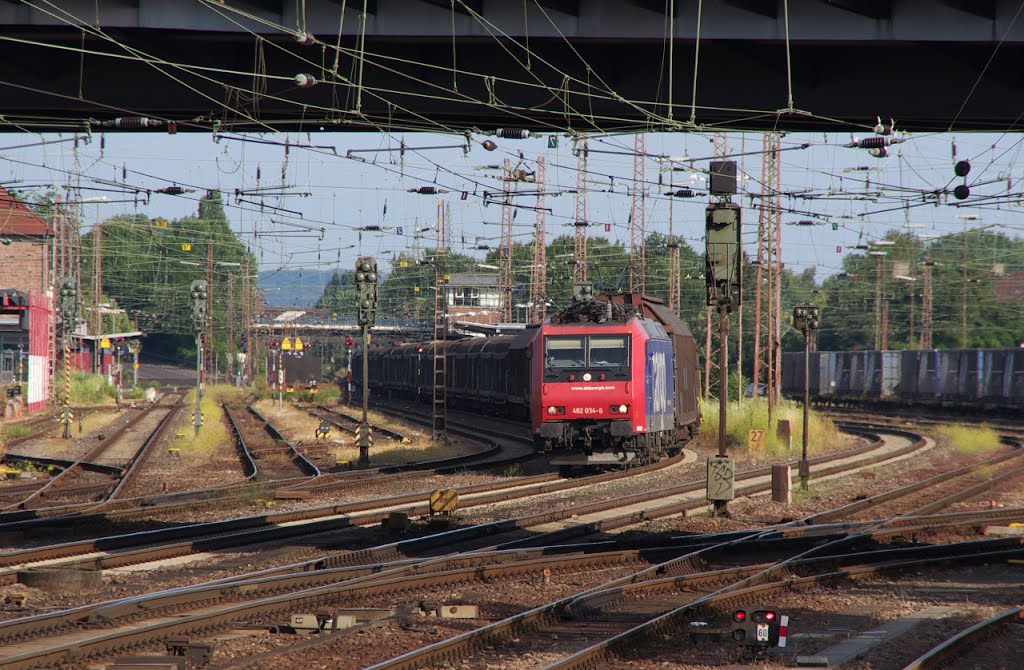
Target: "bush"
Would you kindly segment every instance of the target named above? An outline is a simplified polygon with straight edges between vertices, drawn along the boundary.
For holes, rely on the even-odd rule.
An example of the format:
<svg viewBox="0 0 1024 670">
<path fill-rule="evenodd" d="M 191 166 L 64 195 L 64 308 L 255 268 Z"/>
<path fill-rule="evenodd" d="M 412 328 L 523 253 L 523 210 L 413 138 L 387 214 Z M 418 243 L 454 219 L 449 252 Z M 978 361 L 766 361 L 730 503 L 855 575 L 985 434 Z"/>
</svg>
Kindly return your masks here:
<svg viewBox="0 0 1024 670">
<path fill-rule="evenodd" d="M 935 430 L 940 434 L 948 438 L 952 446 L 962 454 L 969 455 L 991 451 L 997 449 L 1001 444 L 998 434 L 985 423 L 975 426 L 970 426 L 958 424 L 940 426 Z"/>
<path fill-rule="evenodd" d="M 791 401 L 784 400 L 775 406 L 774 425 L 768 429 L 768 398 L 749 398 L 740 403 L 730 402 L 728 407 L 727 422 L 727 447 L 747 449 L 749 429 L 765 429 L 765 445 L 767 453 L 776 454 L 786 453 L 786 446 L 777 438 L 776 429 L 778 419 L 786 419 L 790 420 L 792 447 L 795 451 L 802 443 L 802 405 Z M 809 417 L 809 452 L 819 445 L 835 441 L 840 433 L 832 421 L 818 414 L 812 410 Z M 713 399 L 703 405 L 704 421 L 701 431 L 717 442 L 719 415 L 719 407 L 717 399 Z"/>
<path fill-rule="evenodd" d="M 116 388 L 109 384 L 105 375 L 74 373 L 71 378 L 70 396 L 72 406 L 82 406 L 104 404 L 116 397 Z"/>
</svg>

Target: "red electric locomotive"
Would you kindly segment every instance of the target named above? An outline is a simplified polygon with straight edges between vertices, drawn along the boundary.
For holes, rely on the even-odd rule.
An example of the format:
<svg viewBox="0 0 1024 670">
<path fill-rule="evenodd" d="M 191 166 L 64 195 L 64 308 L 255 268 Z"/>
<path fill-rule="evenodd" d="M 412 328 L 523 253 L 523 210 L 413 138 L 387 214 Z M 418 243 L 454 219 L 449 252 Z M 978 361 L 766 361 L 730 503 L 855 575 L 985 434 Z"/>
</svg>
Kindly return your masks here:
<svg viewBox="0 0 1024 670">
<path fill-rule="evenodd" d="M 637 294 L 618 294 L 593 298 L 588 285 L 579 285 L 573 302 L 541 325 L 531 325 L 517 335 L 453 341 L 445 343 L 447 399 L 450 406 L 475 412 L 529 418 L 537 450 L 552 453 L 552 462 L 562 466 L 647 463 L 679 450 L 693 435 L 700 423 L 698 358 L 694 338 L 685 323 L 659 300 Z M 429 400 L 432 396 L 434 342 L 423 345 L 396 345 L 372 348 L 369 354 L 369 380 L 375 392 Z M 358 383 L 361 357 L 352 358 Z"/>
<path fill-rule="evenodd" d="M 533 432 L 539 450 L 547 451 L 569 449 L 570 453 L 555 454 L 552 463 L 560 465 L 590 465 L 655 462 L 661 455 L 677 452 L 692 436 L 700 422 L 696 347 L 688 327 L 658 300 L 635 294 L 622 294 L 592 299 L 586 286 L 581 286 L 574 302 L 541 326 L 539 335 L 533 339 L 531 413 Z"/>
</svg>

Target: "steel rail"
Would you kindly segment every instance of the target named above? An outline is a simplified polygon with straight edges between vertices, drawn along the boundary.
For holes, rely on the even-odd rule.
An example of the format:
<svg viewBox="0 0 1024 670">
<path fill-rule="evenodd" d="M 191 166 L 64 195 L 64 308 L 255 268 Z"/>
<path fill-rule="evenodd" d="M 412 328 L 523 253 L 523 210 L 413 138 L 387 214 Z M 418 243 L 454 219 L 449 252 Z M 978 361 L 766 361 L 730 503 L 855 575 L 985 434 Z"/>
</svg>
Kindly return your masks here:
<svg viewBox="0 0 1024 670">
<path fill-rule="evenodd" d="M 171 528 L 14 552 L 0 553 L 0 567 L 64 557 L 79 556 L 97 551 L 122 550 L 120 555 L 92 558 L 89 563 L 97 568 L 131 564 L 155 559 L 146 550 L 124 551 L 129 548 L 162 541 L 174 543 L 159 547 L 159 558 L 187 555 L 199 547 L 221 549 L 262 540 L 316 532 L 326 532 L 356 525 L 377 524 L 390 515 L 389 511 L 364 514 L 358 518 L 347 516 L 300 525 L 281 526 L 281 524 L 325 516 L 337 517 L 375 508 L 411 505 L 406 512 L 411 516 L 426 514 L 429 510 L 424 501 L 427 493 L 416 493 L 390 498 L 350 503 L 311 510 L 302 510 L 230 521 Z M 423 551 L 433 546 L 444 546 L 452 542 L 468 542 L 515 530 L 566 519 L 576 515 L 644 502 L 668 495 L 696 491 L 704 486 L 703 479 L 675 487 L 621 497 L 582 507 L 555 510 L 527 516 L 472 526 L 395 545 L 393 553 L 377 555 L 375 560 L 393 560 L 411 550 Z M 482 505 L 610 481 L 669 466 L 681 458 L 675 457 L 650 466 L 624 471 L 613 471 L 581 479 L 551 481 L 548 474 L 532 485 L 524 487 L 521 480 L 516 482 L 517 490 L 509 492 L 505 484 L 489 484 L 457 489 L 462 496 L 481 491 L 496 491 L 474 498 L 472 505 Z M 548 545 L 564 538 L 635 523 L 656 515 L 653 511 L 645 516 L 626 515 L 613 521 L 586 525 L 542 536 Z M 672 514 L 684 507 L 698 505 L 692 501 L 658 508 L 658 515 Z M 862 454 L 864 447 L 834 453 L 821 458 L 842 458 Z M 769 468 L 741 473 L 740 478 L 764 476 Z M 362 550 L 346 555 L 349 560 L 368 560 Z M 529 542 L 513 541 L 497 546 L 501 548 L 513 548 Z M 771 484 L 747 487 L 753 491 Z M 204 534 L 197 537 L 197 529 Z M 206 530 L 213 531 L 213 538 Z"/>
<path fill-rule="evenodd" d="M 276 427 L 253 407 L 246 404 L 244 411 L 252 415 L 254 419 L 262 424 L 262 428 L 272 440 L 283 445 L 264 449 L 253 449 L 247 442 L 245 446 L 254 462 L 259 459 L 258 452 L 263 451 L 279 453 L 283 452 L 291 463 L 303 476 L 302 480 L 315 479 L 321 475 L 319 468 L 298 451 L 292 443 L 284 437 Z M 276 481 L 298 479 L 293 477 L 273 477 Z M 232 414 L 236 411 L 225 405 L 225 410 Z M 236 423 L 240 427 L 237 414 L 235 415 Z M 261 473 L 257 472 L 256 478 L 260 478 Z"/>
<path fill-rule="evenodd" d="M 813 576 L 783 579 L 704 596 L 547 666 L 544 670 L 581 670 L 594 667 L 600 657 L 613 647 L 642 636 L 660 631 L 663 626 L 701 606 L 718 604 L 737 598 L 786 589 L 807 587 L 828 581 L 848 579 L 853 576 L 934 564 L 937 559 L 931 557 L 884 563 L 878 566 L 850 567 Z M 569 596 L 494 623 L 416 650 L 368 667 L 366 670 L 411 670 L 433 663 L 453 661 L 474 645 L 498 636 L 540 626 L 547 620 L 554 620 L 559 610 L 578 596 Z M 944 560 L 991 560 L 994 556 L 1019 555 L 1024 549 L 1017 549 L 978 553 L 975 549 Z M 690 578 L 711 582 L 707 573 L 696 573 L 682 578 L 684 585 Z M 742 574 L 742 570 L 731 569 L 733 574 Z"/>
<path fill-rule="evenodd" d="M 964 653 L 982 638 L 994 634 L 996 629 L 1017 619 L 1024 619 L 1024 607 L 1016 607 L 964 630 L 943 642 L 912 662 L 904 666 L 903 670 L 935 670 L 941 667 L 948 661 Z"/>
<path fill-rule="evenodd" d="M 329 421 L 334 425 L 347 431 L 354 434 L 355 427 L 362 423 L 357 419 L 335 409 L 329 408 L 323 405 L 318 404 L 313 407 L 303 407 L 304 410 L 314 415 Z M 396 431 L 377 425 L 370 425 L 376 433 L 392 440 L 401 442 L 409 440 L 406 436 Z M 316 414 L 316 409 L 329 415 Z"/>
<path fill-rule="evenodd" d="M 798 522 L 811 525 L 831 522 L 843 517 L 874 507 L 883 503 L 913 494 L 949 480 L 974 473 L 980 468 L 1001 463 L 1024 455 L 1024 451 L 1019 450 L 988 459 L 980 463 L 966 466 L 950 471 L 901 487 L 880 493 L 848 504 L 838 508 L 806 516 Z M 917 510 L 912 514 L 921 515 L 929 513 L 923 509 Z M 937 505 L 936 509 L 940 509 L 950 503 Z"/>
<path fill-rule="evenodd" d="M 115 442 L 130 428 L 134 426 L 160 405 L 155 404 L 145 408 L 105 438 L 95 447 L 83 456 L 77 459 L 72 465 L 55 476 L 31 495 L 19 502 L 0 508 L 5 512 L 13 510 L 24 510 L 32 508 L 38 509 L 41 499 L 56 489 L 58 484 L 64 481 L 73 472 L 84 464 L 92 462 L 96 456 L 103 452 Z M 0 524 L 5 520 L 5 515 L 0 514 Z"/>
</svg>

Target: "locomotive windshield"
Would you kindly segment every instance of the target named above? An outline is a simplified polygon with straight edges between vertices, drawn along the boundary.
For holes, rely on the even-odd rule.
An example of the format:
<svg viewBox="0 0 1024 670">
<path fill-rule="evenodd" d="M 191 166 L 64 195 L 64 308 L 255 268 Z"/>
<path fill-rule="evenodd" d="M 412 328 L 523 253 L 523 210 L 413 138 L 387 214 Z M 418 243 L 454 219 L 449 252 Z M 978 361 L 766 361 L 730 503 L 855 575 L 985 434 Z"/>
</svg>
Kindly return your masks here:
<svg viewBox="0 0 1024 670">
<path fill-rule="evenodd" d="M 609 368 L 617 368 L 625 366 L 628 360 L 627 353 L 627 336 L 589 336 L 589 367 L 602 369 Z"/>
<path fill-rule="evenodd" d="M 575 336 L 550 336 L 545 339 L 545 354 L 546 366 L 550 369 L 569 369 L 584 368 L 586 364 L 584 343 L 586 338 Z"/>
<path fill-rule="evenodd" d="M 628 340 L 626 335 L 593 335 L 591 336 L 549 336 L 545 338 L 545 363 L 548 370 L 582 369 L 615 369 L 628 367 Z"/>
</svg>

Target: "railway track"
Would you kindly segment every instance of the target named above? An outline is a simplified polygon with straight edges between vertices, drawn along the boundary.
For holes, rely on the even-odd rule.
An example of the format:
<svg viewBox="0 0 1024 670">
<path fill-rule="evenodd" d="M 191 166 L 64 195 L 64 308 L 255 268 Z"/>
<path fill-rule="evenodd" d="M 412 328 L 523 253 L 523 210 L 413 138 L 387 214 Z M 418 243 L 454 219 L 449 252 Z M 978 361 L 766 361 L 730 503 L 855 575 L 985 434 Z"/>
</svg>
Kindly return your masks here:
<svg viewBox="0 0 1024 670">
<path fill-rule="evenodd" d="M 0 513 L 0 525 L 30 518 L 81 513 L 100 510 L 104 504 L 119 497 L 132 481 L 154 445 L 158 443 L 180 409 L 180 396 L 173 403 L 165 401 L 143 408 L 82 456 L 71 462 L 54 476 L 19 501 L 6 505 Z M 135 433 L 144 435 L 141 443 Z"/>
<path fill-rule="evenodd" d="M 441 573 L 441 583 L 452 584 L 461 579 L 502 579 L 499 569 L 481 569 L 499 556 L 514 556 L 526 562 L 510 569 L 535 579 L 546 570 L 557 574 L 564 570 L 561 563 L 540 567 L 539 557 L 555 558 L 568 551 L 586 553 L 595 566 L 602 560 L 622 561 L 625 553 L 616 558 L 594 556 L 609 546 L 606 532 L 617 527 L 623 528 L 659 513 L 679 511 L 680 500 L 654 506 L 649 503 L 665 499 L 665 490 L 631 497 L 614 498 L 605 502 L 512 519 L 502 518 L 492 522 L 358 550 L 331 554 L 313 561 L 264 571 L 243 578 L 233 577 L 208 584 L 200 589 L 175 589 L 174 594 L 183 598 L 176 604 L 166 604 L 172 610 L 189 609 L 198 604 L 209 605 L 212 594 L 238 585 L 247 595 L 243 600 L 262 591 L 255 583 L 263 583 L 276 594 L 267 602 L 229 602 L 220 619 L 188 614 L 173 622 L 180 628 L 161 629 L 161 634 L 204 635 L 211 631 L 237 626 L 242 617 L 249 623 L 279 621 L 285 612 L 307 611 L 324 606 L 340 606 L 350 600 L 338 600 L 336 588 L 350 578 L 361 584 L 375 580 L 400 580 L 389 583 L 400 593 L 427 587 L 425 582 L 403 582 L 404 576 Z M 902 517 L 898 521 L 835 524 L 809 521 L 746 533 L 674 539 L 673 546 L 647 549 L 643 559 L 649 562 L 658 557 L 652 567 L 631 571 L 633 577 L 624 582 L 607 584 L 605 590 L 626 588 L 630 584 L 707 571 L 709 561 L 724 547 L 748 546 L 769 548 L 773 551 L 796 554 L 822 542 L 833 542 L 837 552 L 858 544 L 887 541 L 899 533 L 906 535 L 917 523 L 921 529 L 948 527 L 963 528 L 978 525 L 982 518 L 1018 518 L 1024 516 L 1024 509 L 994 511 L 988 516 L 960 514 L 946 517 Z M 230 526 L 210 527 L 206 538 L 169 542 L 158 549 L 166 555 L 183 555 L 198 549 L 238 548 L 240 542 L 272 542 L 273 535 L 247 531 L 246 525 L 257 521 L 238 521 L 236 538 L 225 538 Z M 574 487 L 589 487 L 598 482 L 597 478 L 561 480 L 548 473 L 535 481 L 536 487 L 524 486 L 522 480 L 517 481 L 519 493 L 497 490 L 473 498 L 473 493 L 466 493 L 467 504 L 481 505 L 507 501 L 514 495 L 544 495 Z M 62 652 L 50 650 L 36 659 L 62 659 L 62 663 L 111 653 L 110 648 L 142 647 L 156 643 L 154 637 L 102 637 L 105 641 L 90 652 L 77 641 L 68 643 Z M 839 462 L 845 459 L 875 461 L 881 458 L 878 442 L 845 452 L 842 456 L 830 455 L 813 464 L 812 474 L 824 476 L 837 474 L 855 465 Z M 143 547 L 136 550 L 123 550 L 92 563 L 79 557 L 75 560 L 81 568 L 107 569 L 123 564 L 155 559 L 156 554 Z M 161 612 L 165 605 L 157 601 L 137 601 L 109 605 L 111 609 L 98 615 L 87 615 L 86 620 L 104 621 L 121 608 L 130 621 L 143 612 Z M 353 526 L 351 512 L 335 507 L 336 519 L 325 519 L 323 527 L 295 527 L 284 532 L 307 539 L 320 530 L 329 533 Z M 622 631 L 622 624 L 637 624 L 637 614 L 609 611 L 608 620 L 590 628 L 590 634 L 602 631 L 607 638 Z M 922 446 L 914 435 L 903 435 L 907 445 L 888 450 L 888 459 L 911 453 Z M 14 632 L 23 623 L 0 624 L 0 641 L 6 629 L 13 639 L 30 639 L 43 633 Z M 413 514 L 425 512 L 425 500 L 422 494 L 418 500 L 397 504 Z M 372 525 L 389 515 L 379 500 L 359 503 L 377 505 L 382 509 L 366 517 Z M 739 474 L 739 480 L 750 474 L 752 484 L 739 490 L 751 494 L 764 484 L 752 481 L 759 475 L 757 470 Z M 599 511 L 619 511 L 596 523 L 586 520 L 586 513 Z M 290 523 L 288 515 L 264 517 L 267 523 L 280 528 Z M 633 476 L 634 470 L 604 473 L 602 481 Z M 663 611 L 670 602 L 657 603 L 656 598 L 645 605 L 650 614 Z M 574 514 L 571 526 L 545 531 L 544 526 L 566 520 Z M 7 659 L 0 658 L 0 667 L 23 667 L 16 664 L 24 661 L 11 656 Z M 462 563 L 448 563 L 451 558 L 437 555 L 460 550 Z M 633 567 L 641 554 L 634 553 L 626 563 L 614 562 L 621 569 Z M 690 488 L 689 494 L 702 493 L 703 484 L 698 481 L 680 488 Z M 645 512 L 638 514 L 627 509 L 627 502 L 643 505 Z M 55 623 L 62 615 L 56 613 L 46 626 L 75 626 L 79 624 Z M 987 547 L 1019 547 L 1010 539 Z M 604 536 L 601 542 L 588 544 L 584 538 L 595 535 Z M 576 624 L 558 620 L 567 632 Z M 156 534 L 147 538 L 147 542 L 157 542 L 162 536 Z M 695 497 L 685 504 L 708 504 Z M 21 563 L 30 558 L 24 555 L 10 558 Z M 78 622 L 81 612 L 67 615 Z M 858 427 L 862 433 L 870 435 L 870 428 Z M 102 644 L 109 644 L 107 652 L 100 651 Z M 309 579 L 319 584 L 311 586 L 303 579 Z M 582 609 L 593 609 L 586 603 Z"/>
<path fill-rule="evenodd" d="M 251 483 L 256 473 L 255 459 L 251 457 L 243 437 L 237 440 L 237 447 L 248 478 L 243 483 L 174 493 L 113 500 L 105 503 L 102 513 L 90 514 L 79 513 L 42 518 L 13 518 L 0 525 L 0 530 L 8 535 L 30 533 L 37 535 L 47 534 L 62 524 L 72 526 L 80 532 L 82 528 L 94 529 L 97 535 L 105 528 L 112 530 L 129 522 L 164 516 L 205 507 L 221 507 L 234 501 L 244 501 L 251 497 Z M 280 495 L 289 498 L 343 493 L 348 490 L 366 492 L 378 488 L 385 489 L 404 484 L 404 488 L 415 490 L 415 482 L 424 470 L 448 475 L 458 469 L 488 468 L 503 461 L 494 460 L 474 465 L 461 465 L 462 459 L 456 458 L 322 474 L 318 477 L 296 477 L 260 482 L 263 495 L 273 497 Z M 367 507 L 353 504 L 340 506 L 325 506 L 304 513 L 261 515 L 253 522 L 241 518 L 236 525 L 244 528 L 293 521 L 299 518 L 311 518 L 361 511 Z M 484 450 L 474 455 L 497 456 L 508 449 L 491 440 L 484 442 Z M 429 493 L 425 491 L 404 498 L 400 497 L 392 503 L 422 502 Z M 486 487 L 469 487 L 467 493 L 484 491 Z M 535 479 L 545 481 L 558 479 L 552 475 Z M 173 532 L 175 540 L 182 537 L 177 530 Z M 519 439 L 509 435 L 508 440 Z"/>
<path fill-rule="evenodd" d="M 46 547 L 12 552 L 0 553 L 0 565 L 12 566 L 72 557 L 80 565 L 99 569 L 186 555 L 201 546 L 223 549 L 263 541 L 274 541 L 301 534 L 336 531 L 343 528 L 378 524 L 398 508 L 413 518 L 429 513 L 426 503 L 428 491 L 399 496 L 239 519 L 233 521 L 194 525 L 67 543 L 55 549 Z M 562 541 L 637 524 L 645 520 L 694 511 L 708 505 L 701 495 L 705 487 L 703 479 L 672 487 L 609 499 L 587 505 L 547 511 L 516 518 L 481 523 L 461 530 L 444 541 L 449 543 L 459 541 L 467 548 L 481 542 L 492 543 L 496 536 L 506 535 L 501 547 L 510 548 Z M 464 508 L 586 487 L 668 467 L 675 461 L 671 459 L 656 465 L 563 481 L 551 474 L 516 480 L 513 485 L 497 483 L 466 487 L 459 492 Z M 737 491 L 738 495 L 752 495 L 770 488 L 770 469 L 760 469 L 737 474 L 737 482 L 754 481 Z M 828 460 L 847 461 L 822 470 L 831 474 L 846 471 L 865 461 L 855 460 L 872 449 L 870 445 L 825 457 L 815 467 Z M 9 525 L 5 530 L 12 531 L 41 524 Z M 116 555 L 102 554 L 86 561 L 88 554 L 118 550 Z M 161 545 L 150 551 L 128 548 Z M 655 507 L 649 503 L 657 500 L 669 501 Z M 896 451 L 896 455 L 910 451 L 912 446 Z"/>
<path fill-rule="evenodd" d="M 325 607 L 357 606 L 364 599 L 414 592 L 427 588 L 449 589 L 458 584 L 577 573 L 581 569 L 633 568 L 661 561 L 634 574 L 635 583 L 628 584 L 629 577 L 594 588 L 571 599 L 560 599 L 532 615 L 558 616 L 564 623 L 564 612 L 591 612 L 609 602 L 609 589 L 615 589 L 615 598 L 649 599 L 654 593 L 683 592 L 689 601 L 698 585 L 717 584 L 747 577 L 771 568 L 764 564 L 734 568 L 710 569 L 715 549 L 736 545 L 732 538 L 717 541 L 712 537 L 698 559 L 690 546 L 662 547 L 646 551 L 603 551 L 569 547 L 543 547 L 532 551 L 488 552 L 414 560 L 405 558 L 382 564 L 380 551 L 359 554 L 350 566 L 286 573 L 270 570 L 243 578 L 231 578 L 192 588 L 178 589 L 0 624 L 0 638 L 6 655 L 0 658 L 0 668 L 24 668 L 88 660 L 118 650 L 155 643 L 168 635 L 200 635 L 237 626 L 240 619 L 251 623 L 280 621 L 292 612 Z M 957 560 L 982 560 L 1005 555 L 1021 555 L 1020 543 L 1005 539 L 968 543 L 955 552 L 940 548 L 886 549 L 878 551 L 873 562 L 888 568 L 904 568 L 953 556 Z M 856 572 L 849 567 L 866 554 L 829 556 L 793 563 L 792 567 L 803 569 L 820 564 L 821 580 L 848 577 Z M 465 643 L 494 634 L 499 628 L 530 624 L 518 615 L 496 626 L 477 630 Z M 443 648 L 417 651 L 416 664 L 439 652 L 451 653 L 450 642 Z M 108 633 L 81 629 L 84 624 L 101 621 L 116 628 Z M 412 658 L 398 659 L 380 667 L 411 667 Z M 681 576 L 654 578 L 680 566 L 687 566 Z M 793 582 L 782 579 L 777 588 L 787 587 Z M 813 580 L 803 576 L 800 583 L 811 584 Z M 168 619 L 167 612 L 179 613 Z"/>
<path fill-rule="evenodd" d="M 223 409 L 239 441 L 246 466 L 251 466 L 254 472 L 253 479 L 257 481 L 289 482 L 302 481 L 320 476 L 320 469 L 301 453 L 268 421 L 251 405 L 247 405 L 243 408 L 234 408 L 224 403 Z"/>
<path fill-rule="evenodd" d="M 1024 607 L 1015 607 L 956 634 L 911 663 L 904 666 L 903 670 L 937 670 L 947 665 L 950 661 L 968 653 L 974 647 L 987 638 L 998 635 L 999 631 L 1012 624 L 1024 621 Z"/>
<path fill-rule="evenodd" d="M 513 528 L 519 525 L 525 525 L 522 519 L 511 522 L 505 521 L 491 526 L 478 528 L 460 529 L 436 536 L 408 540 L 391 545 L 383 545 L 377 548 L 339 554 L 329 559 L 317 561 L 316 568 L 323 570 L 338 570 L 347 566 L 351 568 L 358 566 L 378 566 L 387 562 L 394 563 L 410 560 L 410 556 L 428 556 L 439 549 L 450 551 L 454 548 L 463 548 L 462 544 L 476 534 L 475 542 L 488 537 L 505 528 Z M 113 567 L 117 560 L 97 563 L 97 567 Z M 308 571 L 309 567 L 293 567 L 290 571 L 299 574 Z M 623 476 L 627 473 L 615 472 L 601 475 L 606 477 Z M 611 508 L 621 505 L 621 501 L 610 501 Z M 509 496 L 505 493 L 498 493 L 498 497 L 503 499 Z M 85 568 L 89 565 L 79 559 L 79 565 Z M 694 546 L 684 543 L 686 550 L 692 550 Z M 203 548 L 215 548 L 208 541 Z M 577 484 L 579 480 L 573 480 L 563 484 Z M 545 547 L 539 551 L 550 552 L 551 548 Z M 15 560 L 24 561 L 25 556 L 20 556 Z M 273 519 L 280 524 L 285 519 Z M 281 571 L 268 571 L 266 575 Z M 308 537 L 308 531 L 303 531 L 303 535 Z M 225 529 L 217 529 L 221 532 Z"/>
</svg>

